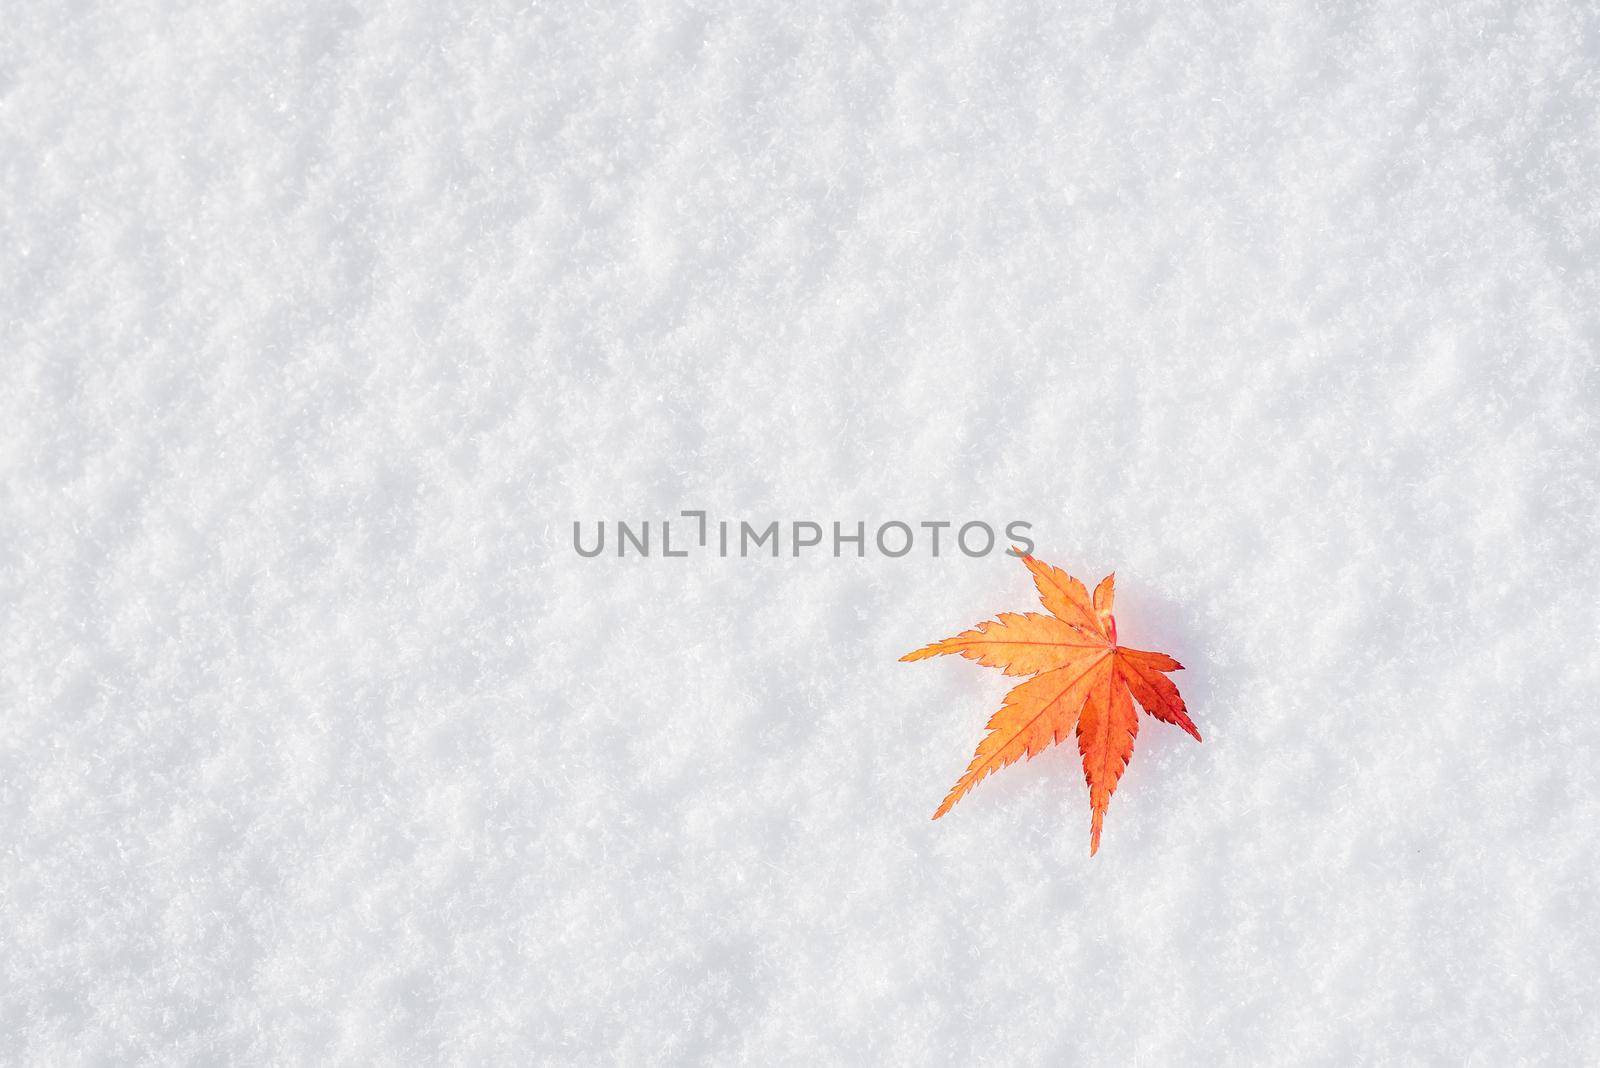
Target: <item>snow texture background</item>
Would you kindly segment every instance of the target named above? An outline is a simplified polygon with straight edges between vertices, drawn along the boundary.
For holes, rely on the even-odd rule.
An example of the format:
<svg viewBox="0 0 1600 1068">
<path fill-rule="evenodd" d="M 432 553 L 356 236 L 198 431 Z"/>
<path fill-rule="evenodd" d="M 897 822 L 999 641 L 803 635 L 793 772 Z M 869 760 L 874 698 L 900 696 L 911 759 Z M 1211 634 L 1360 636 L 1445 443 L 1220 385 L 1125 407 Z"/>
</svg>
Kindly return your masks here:
<svg viewBox="0 0 1600 1068">
<path fill-rule="evenodd" d="M 1588 3 L 1128 5 L 587 5 L 23 3 L 7 6 L 0 47 L 0 1043 L 16 1063 L 272 1062 L 829 1063 L 1593 1062 L 1597 1057 L 1600 614 L 1600 11 Z M 1040 555 L 1091 581 L 1116 568 L 1123 640 L 1175 653 L 1203 746 L 1148 718 L 1092 862 L 1082 770 L 1066 748 L 988 779 L 943 821 L 927 818 L 966 763 L 1007 681 L 964 660 L 899 665 L 900 653 L 1034 598 L 1011 558 L 580 559 L 571 548 L 572 520 L 664 519 L 687 507 L 735 520 L 1032 520 Z"/>
</svg>

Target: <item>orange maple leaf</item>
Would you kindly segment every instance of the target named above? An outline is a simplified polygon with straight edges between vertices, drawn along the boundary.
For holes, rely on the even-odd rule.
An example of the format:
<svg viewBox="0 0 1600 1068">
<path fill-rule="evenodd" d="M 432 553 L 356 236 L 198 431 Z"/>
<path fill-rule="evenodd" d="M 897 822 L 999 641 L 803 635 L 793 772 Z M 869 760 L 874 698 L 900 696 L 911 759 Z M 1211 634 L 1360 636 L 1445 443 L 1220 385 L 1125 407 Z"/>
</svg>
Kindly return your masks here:
<svg viewBox="0 0 1600 1068">
<path fill-rule="evenodd" d="M 1091 598 L 1083 584 L 1060 569 L 1024 554 L 1020 556 L 1034 577 L 1042 603 L 1049 613 L 1001 613 L 996 619 L 903 656 L 902 662 L 955 653 L 1014 676 L 1032 676 L 1008 692 L 968 767 L 933 815 L 937 820 L 987 775 L 1025 756 L 1030 758 L 1075 731 L 1091 802 L 1091 855 L 1098 851 L 1104 814 L 1133 750 L 1138 724 L 1134 700 L 1156 719 L 1176 725 L 1201 740 L 1176 687 L 1166 674 L 1183 668 L 1170 656 L 1118 646 L 1116 622 L 1112 613 L 1114 574 L 1102 579 Z"/>
</svg>

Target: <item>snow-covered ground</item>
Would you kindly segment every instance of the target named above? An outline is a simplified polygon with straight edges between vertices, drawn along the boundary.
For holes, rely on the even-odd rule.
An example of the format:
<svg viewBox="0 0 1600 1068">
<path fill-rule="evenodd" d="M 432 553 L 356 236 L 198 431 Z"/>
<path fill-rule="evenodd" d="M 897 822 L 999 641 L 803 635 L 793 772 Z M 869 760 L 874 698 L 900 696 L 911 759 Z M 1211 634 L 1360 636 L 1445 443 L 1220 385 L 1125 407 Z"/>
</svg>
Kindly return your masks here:
<svg viewBox="0 0 1600 1068">
<path fill-rule="evenodd" d="M 1600 782 L 1600 9 L 1589 3 L 1125 5 L 822 3 L 785 6 L 82 2 L 10 4 L 0 38 L 0 1058 L 25 1063 L 989 1063 L 1592 1062 L 1600 1058 Z M 1173 652 L 1203 746 L 1148 718 L 1092 861 L 1083 775 L 1069 746 L 987 779 L 944 820 L 929 821 L 1009 683 L 967 661 L 897 664 L 901 652 L 1034 599 L 1025 569 L 1005 555 L 579 557 L 572 521 L 669 519 L 685 508 L 736 521 L 1029 520 L 1039 555 L 1091 581 L 1115 568 L 1122 640 Z"/>
</svg>

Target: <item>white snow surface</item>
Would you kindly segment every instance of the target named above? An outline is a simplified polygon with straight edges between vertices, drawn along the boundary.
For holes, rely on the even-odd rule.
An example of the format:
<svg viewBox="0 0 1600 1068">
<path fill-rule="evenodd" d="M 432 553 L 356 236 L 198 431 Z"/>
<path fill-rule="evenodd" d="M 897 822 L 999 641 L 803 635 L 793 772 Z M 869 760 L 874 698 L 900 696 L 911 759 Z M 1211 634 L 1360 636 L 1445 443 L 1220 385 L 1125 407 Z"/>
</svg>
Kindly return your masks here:
<svg viewBox="0 0 1600 1068">
<path fill-rule="evenodd" d="M 1556 1063 L 1600 1060 L 1600 712 L 1600 10 L 1590 3 L 811 4 L 23 3 L 0 29 L 0 1050 L 12 1063 Z M 939 822 L 929 820 L 1011 682 L 957 657 L 902 665 L 902 652 L 1037 599 L 1019 562 L 994 555 L 580 558 L 571 524 L 669 519 L 685 508 L 736 521 L 1030 520 L 1038 554 L 1091 582 L 1115 568 L 1122 640 L 1172 653 L 1203 744 L 1147 717 L 1092 860 L 1083 771 L 1070 743 L 992 776 Z"/>
</svg>

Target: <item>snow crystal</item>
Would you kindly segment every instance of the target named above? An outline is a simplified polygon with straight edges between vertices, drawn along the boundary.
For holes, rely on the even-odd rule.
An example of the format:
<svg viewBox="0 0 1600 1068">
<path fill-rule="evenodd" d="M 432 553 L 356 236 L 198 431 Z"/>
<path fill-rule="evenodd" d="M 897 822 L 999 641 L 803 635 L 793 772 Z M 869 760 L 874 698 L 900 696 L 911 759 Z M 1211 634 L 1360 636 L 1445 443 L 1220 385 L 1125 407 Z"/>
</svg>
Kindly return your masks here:
<svg viewBox="0 0 1600 1068">
<path fill-rule="evenodd" d="M 1595 1062 L 1597 1024 L 1600 626 L 1600 8 L 1579 3 L 1133 5 L 823 4 L 112 4 L 12 7 L 0 57 L 0 1048 L 27 1062 L 992 1063 Z M 1029 522 L 1039 555 L 1090 581 L 1115 569 L 1122 641 L 1171 652 L 1204 745 L 1148 718 L 1091 862 L 1086 789 L 1070 745 L 991 777 L 937 824 L 929 820 L 1009 684 L 967 661 L 897 664 L 900 653 L 1034 600 L 1024 568 L 1002 553 L 579 556 L 571 524 L 675 520 L 684 509 L 750 523 Z"/>
</svg>

